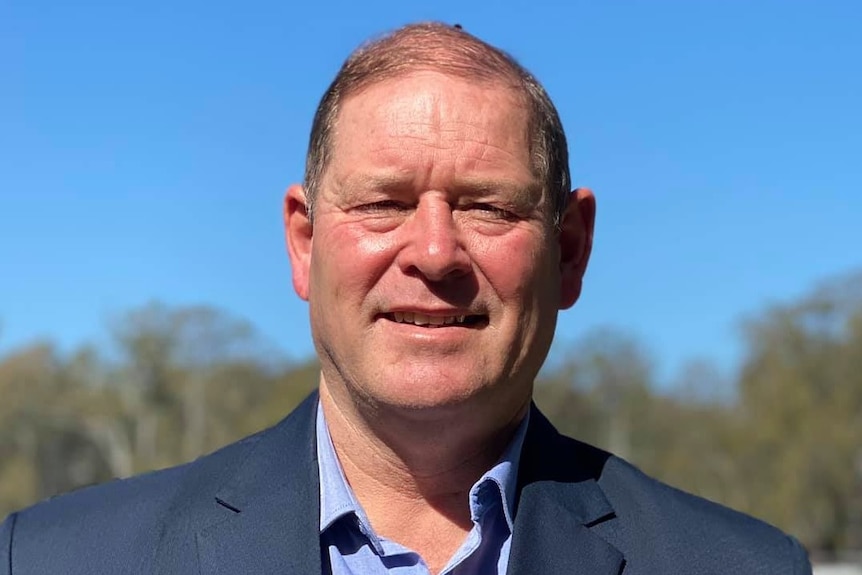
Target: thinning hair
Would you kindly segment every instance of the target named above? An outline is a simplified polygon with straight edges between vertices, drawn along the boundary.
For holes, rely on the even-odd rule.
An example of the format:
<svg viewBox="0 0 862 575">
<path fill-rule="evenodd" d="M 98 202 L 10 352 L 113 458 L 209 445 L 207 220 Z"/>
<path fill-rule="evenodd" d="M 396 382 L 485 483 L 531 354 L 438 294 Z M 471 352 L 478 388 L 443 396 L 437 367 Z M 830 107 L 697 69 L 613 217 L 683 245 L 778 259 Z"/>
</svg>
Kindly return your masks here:
<svg viewBox="0 0 862 575">
<path fill-rule="evenodd" d="M 431 70 L 475 82 L 503 85 L 525 100 L 528 110 L 528 129 L 532 170 L 543 188 L 543 197 L 550 201 L 555 226 L 559 226 L 568 201 L 571 183 L 568 161 L 567 140 L 557 111 L 546 91 L 536 78 L 508 54 L 455 26 L 434 22 L 407 25 L 362 45 L 349 56 L 322 97 L 313 120 L 306 162 L 304 185 L 309 216 L 313 217 L 314 205 L 325 172 L 331 160 L 334 134 L 339 111 L 345 99 L 378 82 L 419 71 Z"/>
</svg>

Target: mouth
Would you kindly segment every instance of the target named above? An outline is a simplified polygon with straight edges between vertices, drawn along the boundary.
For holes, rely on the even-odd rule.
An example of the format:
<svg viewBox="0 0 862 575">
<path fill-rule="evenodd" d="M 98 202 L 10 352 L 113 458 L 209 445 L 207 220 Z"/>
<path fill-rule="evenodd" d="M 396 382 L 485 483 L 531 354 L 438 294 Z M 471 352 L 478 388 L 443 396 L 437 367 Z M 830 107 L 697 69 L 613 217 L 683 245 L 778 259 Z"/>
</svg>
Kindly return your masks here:
<svg viewBox="0 0 862 575">
<path fill-rule="evenodd" d="M 466 328 L 475 328 L 484 327 L 488 322 L 488 316 L 479 314 L 447 315 L 429 315 L 417 312 L 402 312 L 399 311 L 382 314 L 381 318 L 397 323 L 412 325 L 424 328 L 459 327 Z"/>
</svg>

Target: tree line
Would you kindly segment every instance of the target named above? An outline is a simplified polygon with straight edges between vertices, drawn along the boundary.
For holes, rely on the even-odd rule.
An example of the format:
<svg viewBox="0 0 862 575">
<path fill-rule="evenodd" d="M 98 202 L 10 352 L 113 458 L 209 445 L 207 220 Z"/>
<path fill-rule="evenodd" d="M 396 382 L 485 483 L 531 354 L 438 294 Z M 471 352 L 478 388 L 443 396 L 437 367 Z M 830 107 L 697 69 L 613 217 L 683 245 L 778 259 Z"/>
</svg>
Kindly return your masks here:
<svg viewBox="0 0 862 575">
<path fill-rule="evenodd" d="M 664 481 L 767 520 L 798 537 L 816 558 L 862 548 L 862 273 L 828 283 L 797 301 L 771 307 L 744 322 L 742 334 L 744 354 L 736 372 L 726 377 L 705 362 L 693 363 L 672 387 L 656 380 L 651 356 L 636 338 L 615 329 L 598 330 L 575 342 L 539 376 L 534 394 L 538 405 L 564 433 L 613 451 Z M 7 352 L 0 358 L 0 516 L 41 499 L 86 485 L 181 463 L 277 422 L 318 385 L 316 362 L 288 362 L 258 336 L 250 323 L 208 306 L 179 307 L 151 304 L 119 315 L 107 324 L 108 347 L 83 346 L 72 353 L 60 354 L 51 342 L 39 342 Z"/>
</svg>

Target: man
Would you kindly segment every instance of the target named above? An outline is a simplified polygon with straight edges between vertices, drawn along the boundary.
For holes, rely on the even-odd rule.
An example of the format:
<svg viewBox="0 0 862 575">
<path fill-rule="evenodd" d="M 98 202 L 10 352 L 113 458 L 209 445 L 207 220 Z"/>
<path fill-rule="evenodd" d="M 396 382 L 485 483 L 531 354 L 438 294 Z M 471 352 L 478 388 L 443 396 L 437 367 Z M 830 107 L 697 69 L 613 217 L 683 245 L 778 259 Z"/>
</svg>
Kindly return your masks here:
<svg viewBox="0 0 862 575">
<path fill-rule="evenodd" d="M 285 202 L 286 230 L 295 291 L 309 303 L 312 332 L 321 367 L 319 391 L 280 424 L 191 464 L 66 495 L 9 517 L 0 532 L 0 573 L 279 573 L 624 574 L 811 573 L 805 553 L 793 539 L 758 521 L 661 484 L 614 456 L 558 434 L 531 403 L 533 382 L 551 344 L 558 311 L 577 301 L 592 242 L 595 201 L 589 189 L 570 190 L 566 141 L 555 109 L 539 83 L 508 56 L 453 26 L 426 24 L 405 27 L 354 52 L 321 101 L 312 130 L 304 186 L 289 187 Z"/>
</svg>

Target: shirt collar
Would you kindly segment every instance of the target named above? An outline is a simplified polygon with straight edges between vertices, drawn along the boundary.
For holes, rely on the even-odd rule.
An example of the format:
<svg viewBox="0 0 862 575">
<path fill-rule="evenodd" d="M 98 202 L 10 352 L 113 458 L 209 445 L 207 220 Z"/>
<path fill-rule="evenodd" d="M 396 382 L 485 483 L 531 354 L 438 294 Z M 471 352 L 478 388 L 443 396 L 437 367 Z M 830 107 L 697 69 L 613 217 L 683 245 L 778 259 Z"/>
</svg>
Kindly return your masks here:
<svg viewBox="0 0 862 575">
<path fill-rule="evenodd" d="M 370 525 L 362 508 L 346 480 L 334 449 L 321 405 L 318 403 L 316 426 L 316 435 L 319 471 L 320 497 L 320 521 L 319 526 L 321 534 L 340 518 L 346 515 L 353 514 L 357 517 L 359 528 L 367 535 L 371 536 Z M 512 439 L 497 463 L 480 478 L 471 488 L 469 498 L 471 516 L 474 522 L 479 522 L 487 509 L 496 501 L 503 502 L 503 513 L 510 532 L 512 531 L 519 465 L 522 446 L 525 438 L 530 416 L 529 411 L 520 423 Z"/>
<path fill-rule="evenodd" d="M 516 497 L 517 483 L 521 452 L 529 422 L 530 413 L 528 409 L 526 415 L 519 424 L 513 437 L 496 464 L 481 477 L 473 486 L 470 491 L 470 499 L 471 517 L 474 522 L 478 522 L 486 509 L 495 501 L 502 501 L 505 519 L 510 532 L 513 530 L 514 509 Z M 489 493 L 494 493 L 490 500 L 485 497 L 491 497 Z"/>
<path fill-rule="evenodd" d="M 320 497 L 320 532 L 322 533 L 340 517 L 354 513 L 362 519 L 363 512 L 344 476 L 343 471 L 334 449 L 325 419 L 322 407 L 318 402 L 316 425 L 316 435 L 319 471 Z"/>
</svg>

